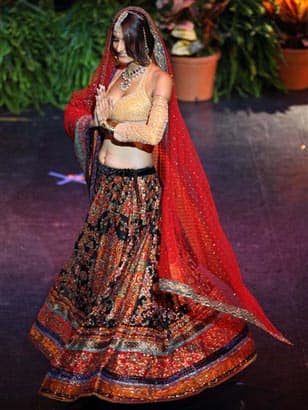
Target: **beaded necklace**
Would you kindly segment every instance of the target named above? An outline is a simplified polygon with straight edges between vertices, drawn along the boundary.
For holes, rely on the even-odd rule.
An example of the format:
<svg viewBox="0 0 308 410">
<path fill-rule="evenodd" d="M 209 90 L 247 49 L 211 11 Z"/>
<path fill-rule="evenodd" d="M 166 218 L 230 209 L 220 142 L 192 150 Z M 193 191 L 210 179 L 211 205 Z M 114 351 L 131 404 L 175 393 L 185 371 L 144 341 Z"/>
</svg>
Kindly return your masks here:
<svg viewBox="0 0 308 410">
<path fill-rule="evenodd" d="M 121 90 L 125 91 L 130 87 L 131 83 L 131 81 L 137 77 L 145 72 L 146 68 L 146 67 L 133 62 L 132 62 L 125 68 L 121 74 L 123 81 L 121 81 L 120 86 Z"/>
</svg>

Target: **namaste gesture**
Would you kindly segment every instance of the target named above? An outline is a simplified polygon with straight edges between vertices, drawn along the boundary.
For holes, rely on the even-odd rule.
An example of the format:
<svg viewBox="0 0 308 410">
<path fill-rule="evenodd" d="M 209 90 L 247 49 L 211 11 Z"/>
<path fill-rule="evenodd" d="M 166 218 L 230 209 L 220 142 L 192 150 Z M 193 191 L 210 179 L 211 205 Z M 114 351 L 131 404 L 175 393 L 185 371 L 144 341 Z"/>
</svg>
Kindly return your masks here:
<svg viewBox="0 0 308 410">
<path fill-rule="evenodd" d="M 103 124 L 109 118 L 111 113 L 113 109 L 113 100 L 109 97 L 107 96 L 105 86 L 101 84 L 100 84 L 97 90 L 96 97 L 96 104 L 94 112 L 94 124 L 95 126 L 99 126 Z"/>
</svg>

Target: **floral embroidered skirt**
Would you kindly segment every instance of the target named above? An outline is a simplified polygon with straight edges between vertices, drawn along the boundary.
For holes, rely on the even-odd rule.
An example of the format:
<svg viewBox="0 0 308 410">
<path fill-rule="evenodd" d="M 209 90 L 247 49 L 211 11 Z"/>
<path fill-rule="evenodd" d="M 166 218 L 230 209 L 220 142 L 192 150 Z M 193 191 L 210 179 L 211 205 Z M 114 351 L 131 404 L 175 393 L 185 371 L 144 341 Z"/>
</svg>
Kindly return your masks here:
<svg viewBox="0 0 308 410">
<path fill-rule="evenodd" d="M 62 401 L 73 401 L 82 396 L 95 395 L 108 401 L 125 403 L 163 401 L 178 399 L 195 394 L 206 388 L 217 385 L 240 371 L 255 359 L 256 355 L 253 341 L 244 322 L 171 293 L 160 291 L 157 270 L 160 240 L 160 212 L 161 186 L 155 169 L 150 167 L 136 170 L 112 168 L 99 164 L 94 198 L 79 237 L 76 242 L 72 254 L 57 277 L 30 331 L 31 339 L 50 361 L 51 367 L 41 385 L 40 394 Z"/>
</svg>

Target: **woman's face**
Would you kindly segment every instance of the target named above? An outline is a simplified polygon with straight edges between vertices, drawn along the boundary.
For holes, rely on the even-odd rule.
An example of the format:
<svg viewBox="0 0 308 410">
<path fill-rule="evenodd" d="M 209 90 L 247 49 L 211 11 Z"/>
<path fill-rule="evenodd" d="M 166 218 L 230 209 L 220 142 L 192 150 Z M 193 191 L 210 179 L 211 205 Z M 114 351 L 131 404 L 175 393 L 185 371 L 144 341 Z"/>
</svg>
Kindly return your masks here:
<svg viewBox="0 0 308 410">
<path fill-rule="evenodd" d="M 122 28 L 118 28 L 118 30 L 117 31 L 113 30 L 112 45 L 113 49 L 118 59 L 118 62 L 122 64 L 127 64 L 133 61 L 133 58 L 127 55 L 126 50 L 123 33 Z"/>
</svg>

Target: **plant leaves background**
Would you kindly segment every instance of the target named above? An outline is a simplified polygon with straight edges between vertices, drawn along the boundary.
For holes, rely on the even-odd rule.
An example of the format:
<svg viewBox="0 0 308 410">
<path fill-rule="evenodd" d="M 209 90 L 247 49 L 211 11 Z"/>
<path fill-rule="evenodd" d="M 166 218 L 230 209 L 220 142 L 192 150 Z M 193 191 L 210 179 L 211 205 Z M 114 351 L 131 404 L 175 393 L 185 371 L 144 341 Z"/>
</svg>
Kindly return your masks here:
<svg viewBox="0 0 308 410">
<path fill-rule="evenodd" d="M 56 12 L 53 7 L 53 0 L 30 1 L 21 0 L 17 1 L 0 1 L 0 107 L 16 114 L 33 107 L 39 111 L 43 104 L 50 104 L 63 109 L 70 97 L 72 91 L 86 86 L 101 57 L 108 28 L 115 12 L 129 4 L 143 7 L 156 17 L 155 2 L 147 1 L 112 1 L 94 0 L 78 1 L 68 10 Z M 264 12 L 259 0 L 231 0 L 230 5 L 220 17 L 218 23 L 218 29 L 221 34 L 221 42 L 220 46 L 223 56 L 218 67 L 215 89 L 215 100 L 235 94 L 260 96 L 266 87 L 282 88 L 277 73 L 277 65 L 279 54 L 279 47 L 274 27 L 269 18 Z"/>
</svg>

